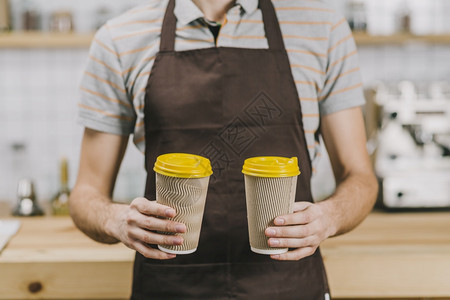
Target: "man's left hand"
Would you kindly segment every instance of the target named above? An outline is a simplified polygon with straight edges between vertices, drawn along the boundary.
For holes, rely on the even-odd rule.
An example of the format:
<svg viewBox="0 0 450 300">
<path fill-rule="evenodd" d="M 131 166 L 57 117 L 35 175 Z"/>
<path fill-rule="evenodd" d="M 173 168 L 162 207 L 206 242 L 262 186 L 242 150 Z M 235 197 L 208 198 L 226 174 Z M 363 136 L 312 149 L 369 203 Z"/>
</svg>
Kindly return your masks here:
<svg viewBox="0 0 450 300">
<path fill-rule="evenodd" d="M 303 258 L 314 254 L 316 250 L 323 241 L 332 235 L 330 220 L 324 211 L 322 206 L 317 204 L 306 202 L 295 202 L 292 214 L 277 217 L 274 221 L 275 226 L 266 228 L 265 235 L 269 238 L 268 243 L 270 247 L 283 248 L 296 248 L 283 254 L 271 255 L 271 258 L 277 260 L 299 260 Z"/>
</svg>

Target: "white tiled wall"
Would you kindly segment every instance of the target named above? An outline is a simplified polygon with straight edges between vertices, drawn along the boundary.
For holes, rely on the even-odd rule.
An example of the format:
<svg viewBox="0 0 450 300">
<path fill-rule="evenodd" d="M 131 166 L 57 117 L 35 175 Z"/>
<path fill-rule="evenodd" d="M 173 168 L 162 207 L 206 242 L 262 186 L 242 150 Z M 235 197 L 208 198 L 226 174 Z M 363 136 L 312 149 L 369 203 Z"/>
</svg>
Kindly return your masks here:
<svg viewBox="0 0 450 300">
<path fill-rule="evenodd" d="M 78 165 L 78 160 L 82 129 L 76 122 L 78 90 L 78 86 L 88 53 L 87 50 L 23 50 L 11 49 L 0 51 L 0 199 L 12 201 L 15 197 L 16 182 L 21 177 L 29 177 L 34 179 L 40 199 L 49 199 L 57 189 L 58 179 L 58 160 L 64 156 L 68 157 L 70 165 L 70 180 L 73 187 Z M 142 170 L 144 156 L 131 146 L 125 159 L 118 182 L 116 193 L 117 199 L 130 199 L 143 193 L 144 174 Z M 24 151 L 20 152 L 14 151 L 14 145 L 25 145 Z"/>
<path fill-rule="evenodd" d="M 440 45 L 436 45 L 414 44 L 416 45 L 396 46 L 364 47 L 359 47 L 359 53 L 363 79 L 366 86 L 377 80 L 394 81 L 409 80 L 419 82 L 424 82 L 449 80 L 450 76 L 450 46 Z"/>
</svg>

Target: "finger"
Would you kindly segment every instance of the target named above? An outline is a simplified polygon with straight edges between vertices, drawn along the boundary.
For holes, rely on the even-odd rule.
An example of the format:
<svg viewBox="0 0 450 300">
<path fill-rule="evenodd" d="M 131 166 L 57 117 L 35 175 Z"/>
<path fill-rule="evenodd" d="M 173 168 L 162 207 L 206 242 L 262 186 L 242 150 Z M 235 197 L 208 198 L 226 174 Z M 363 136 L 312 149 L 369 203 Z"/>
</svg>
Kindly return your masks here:
<svg viewBox="0 0 450 300">
<path fill-rule="evenodd" d="M 296 226 L 290 226 L 274 227 L 270 227 L 265 230 L 265 233 L 267 237 L 279 238 L 304 238 L 313 235 L 312 226 L 308 225 L 300 225 Z"/>
<path fill-rule="evenodd" d="M 315 247 L 302 247 L 304 248 L 300 248 L 281 254 L 271 255 L 271 258 L 275 260 L 294 261 L 313 255 L 315 253 L 316 249 Z"/>
<path fill-rule="evenodd" d="M 143 214 L 155 216 L 166 217 L 171 218 L 175 216 L 176 212 L 173 208 L 160 204 L 155 201 L 151 201 L 145 198 L 136 198 L 130 205 L 131 207 L 136 209 Z"/>
<path fill-rule="evenodd" d="M 132 244 L 132 245 L 136 251 L 137 251 L 147 258 L 158 259 L 163 260 L 172 259 L 176 257 L 176 255 L 172 254 L 166 253 L 157 249 L 152 248 L 147 245 L 143 244 L 142 242 L 136 241 Z"/>
<path fill-rule="evenodd" d="M 303 201 L 299 202 L 295 202 L 293 206 L 293 210 L 294 212 L 301 211 L 305 210 L 306 209 L 312 205 L 312 203 Z"/>
<path fill-rule="evenodd" d="M 165 219 L 161 219 L 144 215 L 140 213 L 136 212 L 136 213 L 127 218 L 127 223 L 130 225 L 135 225 L 142 228 L 146 229 L 166 232 L 175 233 L 182 233 L 186 232 L 186 228 L 185 224 Z"/>
<path fill-rule="evenodd" d="M 302 224 L 307 224 L 313 222 L 318 216 L 318 210 L 312 205 L 307 206 L 304 210 L 300 210 L 291 214 L 289 214 L 275 218 L 274 223 L 277 226 L 297 225 Z"/>
<path fill-rule="evenodd" d="M 175 235 L 169 235 L 161 234 L 145 230 L 138 228 L 134 228 L 129 231 L 128 235 L 130 239 L 136 240 L 147 244 L 168 245 L 181 245 L 184 241 L 183 237 Z"/>
<path fill-rule="evenodd" d="M 297 248 L 313 246 L 318 246 L 318 242 L 316 238 L 314 237 L 307 237 L 305 238 L 300 238 L 302 239 L 294 238 L 271 238 L 268 240 L 268 244 L 270 247 L 283 248 Z"/>
</svg>

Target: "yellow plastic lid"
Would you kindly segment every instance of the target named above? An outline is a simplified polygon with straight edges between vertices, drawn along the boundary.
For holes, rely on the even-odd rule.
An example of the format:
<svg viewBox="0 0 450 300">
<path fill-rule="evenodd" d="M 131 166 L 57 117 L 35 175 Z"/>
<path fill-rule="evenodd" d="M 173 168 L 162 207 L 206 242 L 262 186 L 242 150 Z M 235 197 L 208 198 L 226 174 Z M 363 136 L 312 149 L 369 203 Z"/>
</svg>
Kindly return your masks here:
<svg viewBox="0 0 450 300">
<path fill-rule="evenodd" d="M 181 153 L 172 153 L 168 154 L 165 154 L 158 157 L 154 167 L 154 171 L 160 174 L 172 177 L 185 178 L 197 178 L 208 177 L 213 173 L 209 159 L 197 155 Z"/>
<path fill-rule="evenodd" d="M 298 159 L 295 157 L 290 158 L 280 157 L 275 157 L 270 156 L 266 157 L 256 157 L 250 158 L 245 160 L 242 172 L 247 175 L 258 177 L 289 177 L 298 176 L 300 173 L 298 165 Z"/>
</svg>

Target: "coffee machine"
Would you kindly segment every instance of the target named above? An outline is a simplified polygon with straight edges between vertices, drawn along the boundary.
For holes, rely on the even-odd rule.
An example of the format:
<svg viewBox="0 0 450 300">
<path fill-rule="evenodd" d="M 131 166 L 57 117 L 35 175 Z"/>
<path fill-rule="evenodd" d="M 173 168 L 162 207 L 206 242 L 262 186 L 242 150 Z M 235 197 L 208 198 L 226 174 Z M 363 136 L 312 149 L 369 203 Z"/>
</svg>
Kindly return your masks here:
<svg viewBox="0 0 450 300">
<path fill-rule="evenodd" d="M 436 82 L 419 85 L 405 81 L 394 85 L 380 83 L 376 85 L 375 101 L 380 109 L 379 120 L 379 127 L 377 135 L 377 148 L 375 156 L 375 170 L 380 180 L 381 186 L 380 200 L 383 206 L 390 209 L 429 208 L 450 208 L 450 82 Z"/>
</svg>

